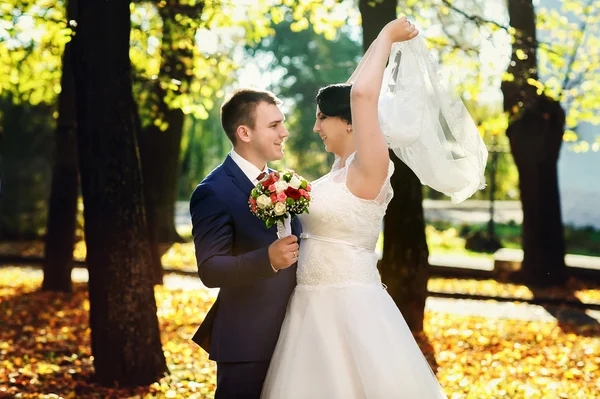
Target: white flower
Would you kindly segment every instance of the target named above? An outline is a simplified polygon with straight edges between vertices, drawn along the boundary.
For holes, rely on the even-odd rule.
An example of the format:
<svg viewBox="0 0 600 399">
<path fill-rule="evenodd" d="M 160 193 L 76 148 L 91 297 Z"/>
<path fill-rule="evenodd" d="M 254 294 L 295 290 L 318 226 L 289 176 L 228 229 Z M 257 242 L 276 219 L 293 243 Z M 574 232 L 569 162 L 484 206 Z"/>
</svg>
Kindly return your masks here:
<svg viewBox="0 0 600 399">
<path fill-rule="evenodd" d="M 289 186 L 287 182 L 286 183 L 283 179 L 278 181 L 275 184 L 276 192 L 279 193 L 280 193 L 286 190 Z"/>
<path fill-rule="evenodd" d="M 263 194 L 259 196 L 256 201 L 259 208 L 262 209 L 266 208 L 267 207 L 272 204 L 270 197 L 267 196 Z"/>
<path fill-rule="evenodd" d="M 291 179 L 289 185 L 295 189 L 299 189 L 299 188 L 303 182 L 294 175 Z"/>
<path fill-rule="evenodd" d="M 287 208 L 286 204 L 282 202 L 279 202 L 275 204 L 274 210 L 276 215 L 278 216 L 282 215 L 286 212 Z"/>
</svg>

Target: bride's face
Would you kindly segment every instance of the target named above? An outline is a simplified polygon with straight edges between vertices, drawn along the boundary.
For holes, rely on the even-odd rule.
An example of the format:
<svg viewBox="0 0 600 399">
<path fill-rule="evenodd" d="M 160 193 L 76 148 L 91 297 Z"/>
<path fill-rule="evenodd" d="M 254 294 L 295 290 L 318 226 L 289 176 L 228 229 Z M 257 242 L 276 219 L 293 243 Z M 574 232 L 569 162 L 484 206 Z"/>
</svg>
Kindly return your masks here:
<svg viewBox="0 0 600 399">
<path fill-rule="evenodd" d="M 316 120 L 313 131 L 319 135 L 325 146 L 326 151 L 336 154 L 341 154 L 348 144 L 347 141 L 352 139 L 351 132 L 351 124 L 339 117 L 329 116 L 322 113 L 317 106 Z"/>
</svg>

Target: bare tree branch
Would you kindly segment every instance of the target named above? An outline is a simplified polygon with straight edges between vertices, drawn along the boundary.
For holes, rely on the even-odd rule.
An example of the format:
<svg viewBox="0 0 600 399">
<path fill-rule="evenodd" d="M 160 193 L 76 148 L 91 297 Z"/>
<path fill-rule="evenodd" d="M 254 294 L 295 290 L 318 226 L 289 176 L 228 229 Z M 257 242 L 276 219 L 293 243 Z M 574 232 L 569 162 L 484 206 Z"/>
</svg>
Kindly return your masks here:
<svg viewBox="0 0 600 399">
<path fill-rule="evenodd" d="M 449 46 L 448 43 L 442 41 L 438 39 L 432 38 L 425 38 L 425 40 L 429 42 L 434 44 L 437 48 L 448 47 L 448 46 L 455 50 L 459 50 L 463 51 L 468 54 L 473 55 L 477 55 L 479 54 L 479 50 L 477 48 L 465 46 L 461 44 L 455 43 L 457 42 L 452 43 L 452 41 Z"/>
<path fill-rule="evenodd" d="M 503 25 L 495 21 L 488 20 L 479 16 L 475 15 L 471 15 L 467 13 L 461 9 L 455 6 L 448 0 L 441 0 L 444 4 L 457 13 L 463 16 L 463 17 L 472 21 L 479 26 L 479 25 L 483 24 L 487 24 L 495 26 L 509 33 L 510 33 L 509 27 Z"/>
<path fill-rule="evenodd" d="M 477 15 L 472 15 L 452 4 L 450 0 L 442 0 L 442 2 L 452 10 L 458 14 L 471 21 L 478 26 L 485 24 L 492 25 L 512 35 L 517 42 L 524 42 L 524 40 L 511 34 L 511 29 L 507 26 L 501 24 L 495 21 L 488 20 Z M 557 51 L 553 50 L 551 44 L 538 40 L 538 47 L 546 51 L 557 55 L 561 55 Z"/>
<path fill-rule="evenodd" d="M 591 7 L 592 0 L 588 0 L 588 1 L 585 7 L 585 13 L 581 23 L 579 27 L 579 30 L 581 33 L 574 47 L 570 58 L 565 71 L 564 78 L 558 98 L 560 99 L 563 93 L 570 81 L 569 74 L 574 63 L 577 57 L 577 53 L 584 41 L 587 25 L 588 17 L 591 11 Z"/>
<path fill-rule="evenodd" d="M 439 19 L 441 24 L 441 28 L 445 35 L 454 42 L 456 46 L 462 46 L 462 45 L 458 39 L 449 32 L 439 9 L 435 8 L 438 18 Z"/>
</svg>

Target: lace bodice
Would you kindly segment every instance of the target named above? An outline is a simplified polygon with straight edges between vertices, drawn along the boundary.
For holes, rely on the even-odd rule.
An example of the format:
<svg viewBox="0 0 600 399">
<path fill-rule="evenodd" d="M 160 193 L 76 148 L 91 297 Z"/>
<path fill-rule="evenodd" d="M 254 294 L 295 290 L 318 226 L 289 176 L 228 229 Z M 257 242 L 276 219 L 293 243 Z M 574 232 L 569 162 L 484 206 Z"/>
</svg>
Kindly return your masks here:
<svg viewBox="0 0 600 399">
<path fill-rule="evenodd" d="M 354 284 L 380 284 L 381 280 L 376 266 L 378 258 L 375 249 L 387 206 L 393 195 L 389 179 L 394 169 L 393 164 L 390 160 L 387 178 L 378 197 L 374 200 L 365 200 L 357 197 L 350 192 L 346 184 L 347 170 L 354 158 L 354 154 L 348 158 L 345 167 L 341 168 L 339 159 L 335 162 L 331 172 L 313 183 L 312 192 L 312 199 L 309 210 L 310 214 L 299 215 L 303 228 L 302 242 L 300 248 L 297 278 L 299 287 L 344 286 Z"/>
</svg>

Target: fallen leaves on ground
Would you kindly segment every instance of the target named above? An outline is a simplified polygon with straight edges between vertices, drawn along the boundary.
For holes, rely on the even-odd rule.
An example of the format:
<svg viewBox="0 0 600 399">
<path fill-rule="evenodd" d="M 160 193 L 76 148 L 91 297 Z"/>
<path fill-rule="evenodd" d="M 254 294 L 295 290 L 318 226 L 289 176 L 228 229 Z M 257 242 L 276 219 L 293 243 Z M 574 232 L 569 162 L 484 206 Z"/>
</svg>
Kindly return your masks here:
<svg viewBox="0 0 600 399">
<path fill-rule="evenodd" d="M 103 388 L 92 383 L 93 367 L 90 350 L 90 331 L 88 325 L 89 304 L 85 285 L 77 284 L 73 294 L 40 293 L 41 278 L 21 268 L 2 268 L 0 273 L 0 377 L 0 394 L 20 398 L 212 398 L 215 385 L 214 364 L 208 360 L 204 352 L 189 340 L 213 301 L 215 296 L 200 289 L 175 289 L 169 286 L 157 287 L 156 296 L 163 346 L 171 374 L 149 387 L 134 389 Z M 490 398 L 535 399 L 587 399 L 599 397 L 600 387 L 600 325 L 582 326 L 474 317 L 428 312 L 425 317 L 425 331 L 416 337 L 450 399 L 486 399 Z"/>
<path fill-rule="evenodd" d="M 0 399 L 4 393 L 19 398 L 63 397 L 68 398 L 199 398 L 212 397 L 214 389 L 214 366 L 203 351 L 189 340 L 213 302 L 214 296 L 203 290 L 172 289 L 162 286 L 156 288 L 155 293 L 162 336 L 163 348 L 171 374 L 151 386 L 137 389 L 123 389 L 103 388 L 92 383 L 93 361 L 91 357 L 89 319 L 89 304 L 86 284 L 75 284 L 73 294 L 64 294 L 40 292 L 41 278 L 37 277 L 31 278 L 31 274 L 21 268 L 2 268 L 0 274 L 0 367 L 0 386 Z"/>
<path fill-rule="evenodd" d="M 600 390 L 600 326 L 567 326 L 554 323 L 530 322 L 436 314 L 427 314 L 425 320 L 425 333 L 432 347 L 439 367 L 437 375 L 450 399 L 521 398 L 540 398 L 547 399 L 566 398 L 571 399 L 598 398 Z"/>
<path fill-rule="evenodd" d="M 174 270 L 191 271 L 196 272 L 197 270 L 194 245 L 193 243 L 174 243 L 163 255 L 161 259 L 163 264 L 167 267 Z"/>
<path fill-rule="evenodd" d="M 579 281 L 574 279 L 570 280 L 565 288 L 531 289 L 525 285 L 505 283 L 490 279 L 486 280 L 466 279 L 434 278 L 429 278 L 427 289 L 431 292 L 447 293 L 456 294 L 479 295 L 492 297 L 518 299 L 524 300 L 541 299 L 563 299 L 578 300 L 583 303 L 592 304 L 600 304 L 600 284 L 592 282 Z"/>
</svg>

